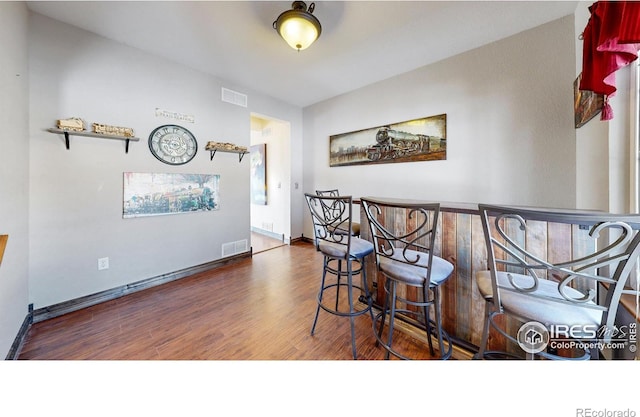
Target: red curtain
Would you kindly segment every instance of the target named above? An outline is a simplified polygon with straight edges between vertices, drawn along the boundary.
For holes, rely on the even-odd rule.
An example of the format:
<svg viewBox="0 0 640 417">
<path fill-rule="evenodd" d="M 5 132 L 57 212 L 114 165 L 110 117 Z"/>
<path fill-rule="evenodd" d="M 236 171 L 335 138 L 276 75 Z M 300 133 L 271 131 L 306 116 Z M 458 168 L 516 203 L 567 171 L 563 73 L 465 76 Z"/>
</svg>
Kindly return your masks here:
<svg viewBox="0 0 640 417">
<path fill-rule="evenodd" d="M 607 99 L 615 94 L 615 72 L 637 59 L 640 42 L 640 2 L 630 1 L 598 1 L 589 7 L 591 15 L 583 34 L 583 63 L 582 78 L 579 88 L 583 90 L 589 90 L 605 96 L 604 105 L 601 116 L 601 120 L 609 120 L 613 118 L 613 113 Z"/>
</svg>

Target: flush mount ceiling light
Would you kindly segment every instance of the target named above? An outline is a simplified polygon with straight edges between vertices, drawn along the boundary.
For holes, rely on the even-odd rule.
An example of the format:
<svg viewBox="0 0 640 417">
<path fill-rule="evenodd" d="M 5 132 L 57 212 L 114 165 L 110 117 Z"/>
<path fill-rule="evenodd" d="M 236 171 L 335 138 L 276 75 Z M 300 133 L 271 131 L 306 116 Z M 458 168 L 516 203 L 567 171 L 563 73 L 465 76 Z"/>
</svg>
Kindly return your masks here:
<svg viewBox="0 0 640 417">
<path fill-rule="evenodd" d="M 293 48 L 299 51 L 307 48 L 321 35 L 321 27 L 320 23 L 316 17 L 312 15 L 315 8 L 315 3 L 311 3 L 308 9 L 305 2 L 301 1 L 294 1 L 292 4 L 292 9 L 284 12 L 273 22 L 273 26 L 283 39 Z"/>
</svg>

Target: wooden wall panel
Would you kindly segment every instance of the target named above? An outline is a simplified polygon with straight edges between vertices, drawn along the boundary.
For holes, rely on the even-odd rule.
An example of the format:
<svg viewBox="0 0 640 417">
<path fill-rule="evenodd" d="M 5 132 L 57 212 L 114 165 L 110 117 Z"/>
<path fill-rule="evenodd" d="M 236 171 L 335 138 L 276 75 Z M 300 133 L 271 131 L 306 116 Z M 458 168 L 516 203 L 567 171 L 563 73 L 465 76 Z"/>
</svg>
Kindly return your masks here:
<svg viewBox="0 0 640 417">
<path fill-rule="evenodd" d="M 515 242 L 516 242 L 521 246 L 525 246 L 526 238 L 524 229 L 522 231 L 519 221 L 513 219 L 505 220 L 505 227 L 507 235 Z M 521 323 L 511 317 L 505 317 L 505 328 L 508 334 L 515 335 L 523 323 Z M 507 342 L 505 350 L 510 353 L 518 354 L 523 352 L 519 347 L 513 345 L 513 343 Z M 506 267 L 507 272 L 521 273 L 522 269 L 518 267 Z M 509 258 L 508 254 L 506 258 Z"/>
<path fill-rule="evenodd" d="M 487 269 L 487 251 L 482 224 L 479 215 L 471 215 L 471 251 L 472 255 L 471 264 L 472 267 L 470 280 L 471 284 L 470 322 L 470 341 L 474 346 L 479 346 L 481 342 L 485 313 L 485 301 L 478 289 L 475 277 L 477 272 L 482 271 Z"/>
<path fill-rule="evenodd" d="M 456 242 L 457 250 L 457 265 L 456 288 L 456 297 L 458 301 L 456 304 L 456 313 L 457 321 L 456 332 L 451 335 L 466 341 L 471 341 L 472 328 L 470 319 L 471 311 L 472 289 L 473 289 L 472 278 L 471 235 L 471 215 L 464 213 L 457 213 L 457 228 Z"/>
<path fill-rule="evenodd" d="M 529 221 L 527 224 L 527 230 L 525 236 L 525 246 L 528 251 L 535 256 L 539 257 L 541 259 L 547 259 L 547 223 L 538 221 Z M 539 278 L 543 279 L 547 279 L 547 272 L 542 270 L 537 270 L 536 273 Z"/>
<path fill-rule="evenodd" d="M 490 332 L 487 344 L 488 346 L 487 350 L 500 351 L 507 351 L 507 340 L 500 334 L 493 329 Z M 507 319 L 503 316 L 498 316 L 493 321 L 501 328 L 506 328 L 507 324 Z M 492 236 L 496 236 L 495 218 L 490 218 L 490 227 Z M 498 252 L 495 255 L 497 259 L 505 259 L 506 257 L 504 253 Z M 497 270 L 503 271 L 506 269 L 504 265 L 499 265 Z M 504 229 L 504 220 L 500 220 L 500 227 Z M 484 248 L 487 249 L 486 239 L 485 238 Z M 503 243 L 505 239 L 498 239 Z M 486 310 L 483 319 L 484 320 L 486 316 Z M 488 307 L 485 301 L 485 308 Z"/>
<path fill-rule="evenodd" d="M 551 262 L 556 262 L 564 260 L 571 259 L 572 253 L 572 229 L 570 224 L 548 223 L 547 240 L 548 246 L 547 251 L 548 255 L 547 259 Z M 547 277 L 558 281 L 559 277 Z"/>
<path fill-rule="evenodd" d="M 572 225 L 572 249 L 573 259 L 577 259 L 589 253 L 593 253 L 595 249 L 595 240 L 589 236 L 589 230 L 585 229 L 578 225 Z M 589 288 L 595 290 L 595 282 L 582 279 L 577 279 L 573 286 L 584 292 L 586 292 Z M 587 271 L 588 272 L 594 273 L 594 270 Z"/>
<path fill-rule="evenodd" d="M 457 327 L 457 316 L 456 312 L 457 304 L 457 279 L 458 273 L 457 266 L 457 217 L 456 213 L 448 212 L 443 212 L 440 230 L 442 238 L 441 251 L 440 256 L 454 265 L 454 269 L 450 278 L 443 284 L 441 293 L 443 329 L 451 335 L 455 335 Z"/>
</svg>

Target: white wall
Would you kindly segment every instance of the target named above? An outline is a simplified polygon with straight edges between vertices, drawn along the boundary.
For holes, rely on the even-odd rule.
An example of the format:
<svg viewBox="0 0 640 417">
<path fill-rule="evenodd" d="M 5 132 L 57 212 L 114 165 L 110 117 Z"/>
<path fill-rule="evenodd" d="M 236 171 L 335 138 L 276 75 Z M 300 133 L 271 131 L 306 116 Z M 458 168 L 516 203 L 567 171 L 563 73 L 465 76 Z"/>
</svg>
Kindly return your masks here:
<svg viewBox="0 0 640 417">
<path fill-rule="evenodd" d="M 300 110 L 177 64 L 36 14 L 31 14 L 30 75 L 31 212 L 30 219 L 30 301 L 38 308 L 219 259 L 223 243 L 250 238 L 249 193 L 249 162 L 247 157 L 239 164 L 237 154 L 217 152 L 212 162 L 204 148 L 208 141 L 232 142 L 244 146 L 250 146 L 250 112 L 268 113 L 291 122 L 299 131 L 301 121 Z M 158 172 L 220 174 L 220 211 L 128 219 L 122 219 L 123 172 Z M 172 123 L 183 125 L 197 137 L 199 148 L 197 156 L 186 165 L 172 166 L 161 163 L 150 154 L 147 143 L 149 133 L 157 126 Z M 65 149 L 62 137 L 43 131 L 60 118 L 82 117 L 85 121 L 132 127 L 141 140 L 130 144 L 129 154 L 125 154 L 124 142 L 71 136 L 70 150 Z M 219 89 L 223 86 L 249 95 L 249 107 L 245 108 L 221 102 Z M 154 115 L 157 108 L 193 115 L 196 123 L 180 122 Z M 110 257 L 110 269 L 102 271 L 96 270 L 99 257 Z"/>
<path fill-rule="evenodd" d="M 0 165 L 0 234 L 9 234 L 9 239 L 0 268 L 0 355 L 6 356 L 28 312 L 28 231 L 29 177 L 28 94 L 28 12 L 25 4 L 16 2 L 0 2 L 0 43 L 2 50 L 0 57 L 0 124 L 4 132 L 0 135 L 0 146 L 2 157 Z"/>
<path fill-rule="evenodd" d="M 261 205 L 251 204 L 251 227 L 274 233 L 280 236 L 284 235 L 287 241 L 290 236 L 290 182 L 290 130 L 289 123 L 276 120 L 271 120 L 263 118 L 252 117 L 251 145 L 266 143 L 267 169 L 267 205 Z"/>
<path fill-rule="evenodd" d="M 304 133 L 305 191 L 312 192 L 316 189 L 339 188 L 342 194 L 411 198 L 446 201 L 506 203 L 570 208 L 575 206 L 575 130 L 573 126 L 574 34 L 573 17 L 569 16 L 483 47 L 326 101 L 304 109 Z M 443 113 L 447 113 L 447 160 L 436 161 L 366 165 L 330 168 L 328 161 L 329 135 L 379 126 Z M 311 233 L 311 227 L 307 223 L 304 234 Z"/>
</svg>

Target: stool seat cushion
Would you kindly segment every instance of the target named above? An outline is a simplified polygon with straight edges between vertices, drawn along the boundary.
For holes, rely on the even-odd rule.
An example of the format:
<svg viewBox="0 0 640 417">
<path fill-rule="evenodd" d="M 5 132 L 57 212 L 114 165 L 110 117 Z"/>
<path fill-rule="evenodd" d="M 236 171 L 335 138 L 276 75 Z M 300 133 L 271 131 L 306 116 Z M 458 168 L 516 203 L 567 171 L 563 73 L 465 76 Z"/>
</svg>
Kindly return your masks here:
<svg viewBox="0 0 640 417">
<path fill-rule="evenodd" d="M 500 289 L 500 301 L 505 310 L 526 319 L 537 321 L 547 326 L 554 325 L 599 325 L 602 317 L 602 311 L 581 307 L 576 304 L 568 304 L 565 299 L 559 292 L 557 282 L 539 278 L 537 289 L 530 293 L 522 293 L 515 289 L 509 281 L 507 272 L 497 272 L 497 278 Z M 490 271 L 479 271 L 476 276 L 479 291 L 485 299 L 491 299 L 493 295 L 492 281 Z M 532 285 L 532 278 L 526 275 L 510 273 L 517 286 L 528 287 Z M 570 297 L 580 298 L 584 295 L 579 291 L 567 286 L 564 293 Z M 596 306 L 590 300 L 586 305 Z"/>
<path fill-rule="evenodd" d="M 379 256 L 379 266 L 381 271 L 390 278 L 415 286 L 422 286 L 426 279 L 427 271 L 426 269 L 429 257 L 427 253 L 410 250 L 404 251 L 396 249 L 390 258 Z M 430 280 L 430 285 L 439 285 L 447 279 L 452 273 L 454 268 L 451 263 L 437 256 L 433 256 Z M 417 260 L 415 263 L 406 263 Z"/>
<path fill-rule="evenodd" d="M 325 255 L 336 258 L 346 259 L 347 255 L 347 248 L 346 244 L 347 238 L 345 237 L 343 244 L 321 240 L 319 241 L 318 246 L 319 250 Z M 352 237 L 351 240 L 351 246 L 349 255 L 353 258 L 360 259 L 373 252 L 374 248 L 372 243 L 364 239 Z"/>
</svg>

